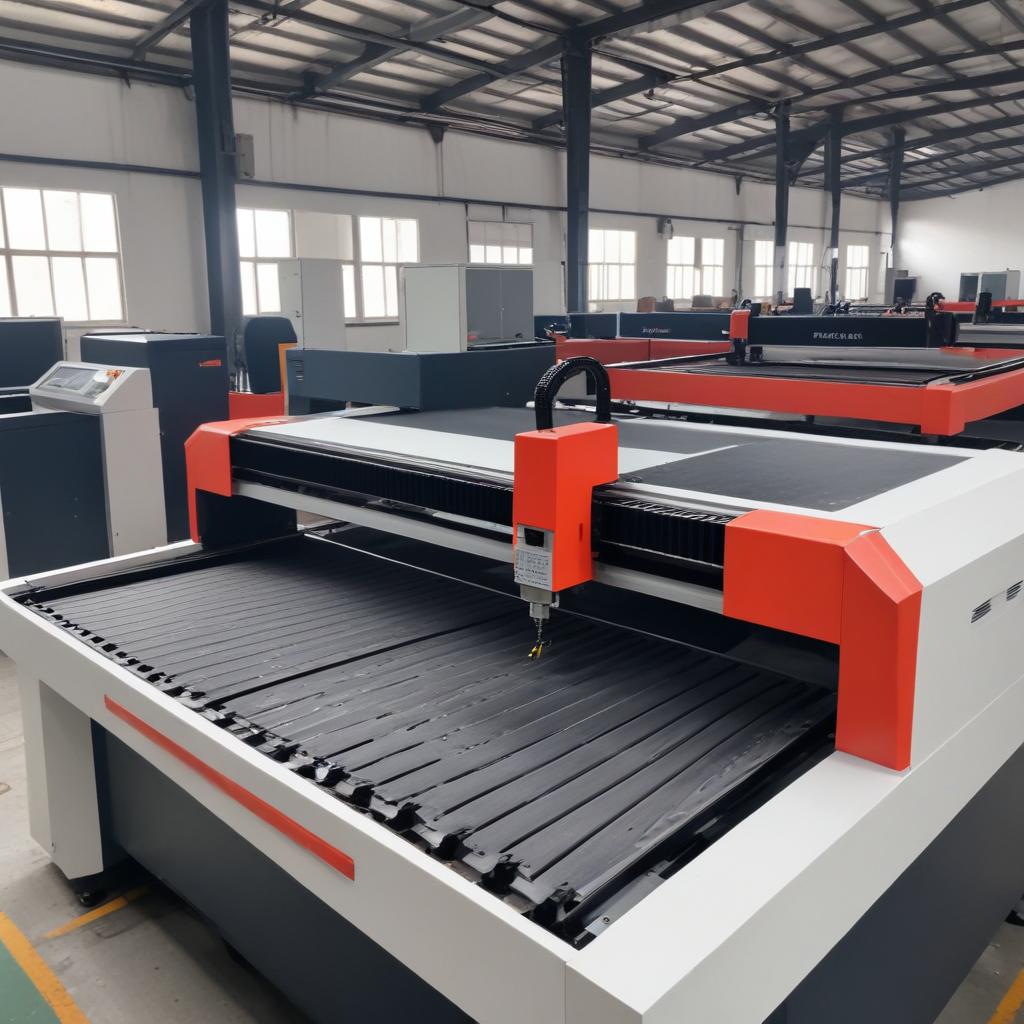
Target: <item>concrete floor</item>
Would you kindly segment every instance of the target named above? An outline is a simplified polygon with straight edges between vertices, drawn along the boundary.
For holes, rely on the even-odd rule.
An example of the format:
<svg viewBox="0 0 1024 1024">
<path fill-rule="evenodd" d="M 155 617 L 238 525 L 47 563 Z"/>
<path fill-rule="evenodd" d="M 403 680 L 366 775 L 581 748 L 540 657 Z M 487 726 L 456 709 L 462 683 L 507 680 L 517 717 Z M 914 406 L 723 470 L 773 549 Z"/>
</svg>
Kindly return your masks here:
<svg viewBox="0 0 1024 1024">
<path fill-rule="evenodd" d="M 11 662 L 0 654 L 0 908 L 29 939 L 91 1024 L 122 1024 L 126 1022 L 194 1024 L 290 1024 L 304 1020 L 269 984 L 233 960 L 215 933 L 171 893 L 150 881 L 144 894 L 114 912 L 59 937 L 47 938 L 46 934 L 85 913 L 47 857 L 29 838 L 22 738 L 17 689 Z M 938 1024 L 1024 1024 L 1024 1008 L 1017 1013 L 1006 1006 L 997 1014 L 1000 1002 L 1024 966 L 1024 928 L 1002 927 L 938 1020 Z M 56 1019 L 43 1007 L 40 1013 L 22 1008 L 25 1002 L 15 998 L 12 962 L 0 959 L 0 1024 L 37 1024 Z"/>
</svg>

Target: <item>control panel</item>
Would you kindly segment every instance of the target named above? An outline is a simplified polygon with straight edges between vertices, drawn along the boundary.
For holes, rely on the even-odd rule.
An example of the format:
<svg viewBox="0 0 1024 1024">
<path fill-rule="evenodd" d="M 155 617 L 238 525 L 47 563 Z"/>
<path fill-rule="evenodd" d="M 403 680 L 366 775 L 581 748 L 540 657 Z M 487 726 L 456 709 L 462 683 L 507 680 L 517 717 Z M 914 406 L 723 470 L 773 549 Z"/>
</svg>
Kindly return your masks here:
<svg viewBox="0 0 1024 1024">
<path fill-rule="evenodd" d="M 133 367 L 115 367 L 84 363 L 60 362 L 47 371 L 28 391 L 35 411 L 67 411 L 95 415 L 151 409 L 153 405 L 150 375 L 148 369 Z"/>
</svg>

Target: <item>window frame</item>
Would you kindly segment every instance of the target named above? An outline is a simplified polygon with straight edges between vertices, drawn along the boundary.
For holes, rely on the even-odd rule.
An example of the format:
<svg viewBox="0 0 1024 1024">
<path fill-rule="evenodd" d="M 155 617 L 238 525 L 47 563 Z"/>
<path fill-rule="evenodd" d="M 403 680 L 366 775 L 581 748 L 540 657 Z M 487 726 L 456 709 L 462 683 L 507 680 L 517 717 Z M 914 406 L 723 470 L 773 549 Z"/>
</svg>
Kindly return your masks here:
<svg viewBox="0 0 1024 1024">
<path fill-rule="evenodd" d="M 870 296 L 870 266 L 871 258 L 870 245 L 854 243 L 846 245 L 846 258 L 844 270 L 845 299 L 851 301 L 866 301 Z M 862 286 L 863 294 L 853 296 L 851 286 L 851 274 L 856 274 L 863 282 Z M 851 263 L 851 250 L 863 250 L 865 263 Z"/>
<path fill-rule="evenodd" d="M 241 287 L 243 316 L 283 315 L 284 311 L 280 308 L 263 310 L 260 306 L 259 265 L 272 265 L 278 269 L 281 261 L 295 258 L 296 247 L 295 240 L 295 228 L 293 210 L 273 207 L 259 207 L 237 206 L 236 211 L 236 226 L 239 213 L 247 213 L 253 215 L 253 250 L 255 255 L 251 257 L 243 256 L 239 253 L 240 275 L 244 275 L 244 265 L 249 264 L 253 265 L 253 285 L 255 290 L 256 306 L 255 312 L 246 312 L 244 302 L 245 287 Z M 288 223 L 289 256 L 263 257 L 259 256 L 259 250 L 255 217 L 258 212 L 282 213 L 286 215 Z M 281 307 L 280 287 L 278 287 L 278 306 Z M 239 248 L 241 251 L 241 236 L 239 231 Z"/>
<path fill-rule="evenodd" d="M 698 295 L 722 295 L 724 291 L 725 249 L 725 238 L 682 235 L 667 239 L 665 251 L 666 259 L 666 296 L 674 301 L 692 301 Z M 673 262 L 670 257 L 673 242 L 686 239 L 693 242 L 693 263 Z M 684 283 L 687 269 L 691 270 L 693 287 L 690 295 L 685 295 L 685 284 L 681 284 L 678 294 L 673 294 L 672 279 L 675 271 L 681 271 L 680 280 Z M 705 243 L 716 243 L 721 246 L 721 262 L 705 262 Z M 721 277 L 721 290 L 707 290 L 705 286 L 705 274 L 709 271 L 717 271 Z"/>
<path fill-rule="evenodd" d="M 467 217 L 466 224 L 467 248 L 467 265 L 475 267 L 533 267 L 535 251 L 534 244 L 534 223 L 529 221 L 498 221 L 476 220 Z M 529 232 L 529 245 L 523 245 L 518 241 L 512 245 L 507 245 L 503 242 L 498 248 L 502 250 L 501 259 L 496 262 L 486 260 L 480 261 L 472 259 L 473 248 L 482 244 L 472 240 L 473 225 L 496 225 L 517 228 L 527 228 Z M 518 260 L 514 262 L 505 259 L 505 249 L 514 248 L 518 251 Z M 528 262 L 522 262 L 522 254 L 524 250 L 529 250 L 530 258 Z M 482 247 L 486 250 L 489 246 L 484 242 Z"/>
<path fill-rule="evenodd" d="M 405 265 L 409 265 L 411 261 L 368 261 L 363 258 L 361 220 L 368 219 L 387 221 L 407 221 L 415 224 L 416 234 L 416 259 L 413 263 L 418 265 L 421 261 L 420 221 L 418 217 L 400 216 L 385 214 L 360 213 L 350 215 L 352 219 L 352 244 L 353 260 L 342 260 L 343 267 L 348 264 L 354 265 L 354 278 L 356 289 L 356 308 L 358 316 L 350 322 L 346 317 L 346 322 L 356 325 L 384 325 L 400 323 L 401 318 L 400 279 L 400 268 Z M 364 281 L 363 271 L 366 266 L 395 267 L 396 279 L 396 294 L 398 307 L 394 316 L 387 315 L 380 317 L 366 315 L 365 308 Z"/>
<path fill-rule="evenodd" d="M 2 184 L 0 189 L 0 267 L 6 284 L 10 317 L 28 319 L 61 319 L 65 326 L 91 328 L 122 327 L 129 323 L 124 273 L 123 251 L 116 193 L 93 190 L 25 184 Z M 52 262 L 56 259 L 69 258 L 81 260 L 86 307 L 89 305 L 86 259 L 114 260 L 121 314 L 120 319 L 65 319 L 59 311 Z M 110 199 L 112 211 L 115 247 L 114 251 L 101 251 L 84 248 L 74 250 L 51 248 L 45 198 L 47 192 L 71 193 L 76 197 L 81 234 L 81 196 L 86 195 L 102 196 Z M 7 213 L 7 201 L 3 194 L 7 189 L 38 192 L 42 222 L 44 249 L 17 248 L 12 246 Z M 47 265 L 50 300 L 53 312 L 49 314 L 27 314 L 18 310 L 18 299 L 15 285 L 14 258 L 31 257 L 46 259 Z"/>
<path fill-rule="evenodd" d="M 771 301 L 774 297 L 775 251 L 774 241 L 770 239 L 754 239 L 754 289 L 753 298 L 763 301 Z M 762 294 L 758 288 L 759 276 L 762 272 L 766 272 L 767 291 Z M 769 254 L 767 262 L 759 261 L 758 256 L 758 250 L 759 246 L 766 246 Z"/>
<path fill-rule="evenodd" d="M 817 293 L 820 282 L 815 279 L 818 267 L 815 261 L 815 247 L 814 242 L 790 240 L 788 252 L 787 281 L 788 290 L 787 297 L 793 297 L 797 287 L 810 287 L 813 297 L 817 297 Z M 809 252 L 809 262 L 804 263 L 794 259 L 794 246 L 797 253 L 801 251 L 800 247 L 806 247 Z M 799 279 L 803 276 L 800 272 L 805 272 L 810 278 L 809 284 L 802 284 Z"/>
<path fill-rule="evenodd" d="M 632 229 L 620 228 L 594 227 L 588 229 L 588 259 L 587 266 L 588 302 L 620 302 L 637 301 L 637 268 L 638 232 Z M 596 263 L 591 257 L 593 250 L 591 232 L 612 233 L 632 236 L 632 246 L 633 258 L 631 262 L 601 260 Z M 596 268 L 617 267 L 620 285 L 618 289 L 619 294 L 615 296 L 606 295 L 599 298 L 594 294 L 593 279 Z M 621 295 L 622 270 L 625 266 L 632 270 L 632 295 Z M 605 285 L 610 276 L 604 271 Z M 621 253 L 621 238 L 619 242 Z"/>
</svg>

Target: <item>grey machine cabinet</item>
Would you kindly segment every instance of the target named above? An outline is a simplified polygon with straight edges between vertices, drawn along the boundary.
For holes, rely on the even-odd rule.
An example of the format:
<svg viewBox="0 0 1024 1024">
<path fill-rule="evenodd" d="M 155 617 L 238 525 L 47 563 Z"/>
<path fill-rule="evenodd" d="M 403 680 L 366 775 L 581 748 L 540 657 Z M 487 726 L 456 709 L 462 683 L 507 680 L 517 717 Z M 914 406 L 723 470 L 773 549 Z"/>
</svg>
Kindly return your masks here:
<svg viewBox="0 0 1024 1024">
<path fill-rule="evenodd" d="M 404 348 L 408 351 L 429 352 L 465 351 L 478 346 L 533 338 L 533 281 L 531 268 L 500 266 L 469 266 L 461 264 L 412 265 L 401 268 L 401 316 Z"/>
</svg>

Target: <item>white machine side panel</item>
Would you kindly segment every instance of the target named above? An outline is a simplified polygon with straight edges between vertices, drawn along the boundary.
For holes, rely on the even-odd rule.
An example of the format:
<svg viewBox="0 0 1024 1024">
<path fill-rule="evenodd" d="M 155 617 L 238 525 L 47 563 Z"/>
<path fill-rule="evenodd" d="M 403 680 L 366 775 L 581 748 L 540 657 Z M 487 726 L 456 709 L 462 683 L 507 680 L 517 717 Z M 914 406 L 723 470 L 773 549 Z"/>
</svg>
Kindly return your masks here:
<svg viewBox="0 0 1024 1024">
<path fill-rule="evenodd" d="M 107 414 L 101 419 L 110 551 L 115 556 L 162 546 L 167 543 L 167 535 L 158 411 L 152 408 L 144 410 Z"/>
<path fill-rule="evenodd" d="M 0 642 L 23 669 L 38 676 L 150 762 L 332 908 L 483 1024 L 564 1024 L 565 962 L 573 949 L 526 920 L 510 908 L 402 839 L 245 745 L 13 602 L 0 594 Z M 354 859 L 355 882 L 348 879 L 270 826 L 110 712 L 103 702 L 106 694 L 168 738 Z"/>
<path fill-rule="evenodd" d="M 81 878 L 101 872 L 104 866 L 91 722 L 88 716 L 44 683 L 38 683 L 41 731 L 48 811 L 50 853 L 55 863 L 68 878 Z"/>
<path fill-rule="evenodd" d="M 891 546 L 923 585 L 914 709 L 912 759 L 915 764 L 928 756 L 944 741 L 987 706 L 1018 676 L 1024 663 L 1024 533 L 1020 510 L 1024 508 L 1024 454 L 992 451 L 973 461 L 979 468 L 987 464 L 1003 470 L 1002 474 L 937 504 L 929 512 L 905 518 L 881 531 Z"/>
<path fill-rule="evenodd" d="M 41 683 L 20 670 L 17 675 L 21 710 L 27 785 L 27 798 L 30 834 L 34 841 L 48 853 L 52 852 L 52 845 L 46 767 L 44 752 L 41 698 Z"/>
<path fill-rule="evenodd" d="M 761 1024 L 1021 745 L 1024 714 L 1024 680 L 1020 680 L 921 765 L 898 774 L 844 754 L 835 754 L 802 776 L 652 893 L 569 962 L 567 981 L 567 1024 L 698 1024 Z"/>
<path fill-rule="evenodd" d="M 405 348 L 411 351 L 426 352 L 457 352 L 465 350 L 467 333 L 463 268 L 452 266 L 417 266 L 403 267 L 400 272 L 401 287 L 402 327 Z"/>
<path fill-rule="evenodd" d="M 300 263 L 302 282 L 302 302 L 303 336 L 308 347 L 331 350 L 342 350 L 346 349 L 343 271 L 341 261 L 317 259 L 301 259 Z"/>
</svg>

